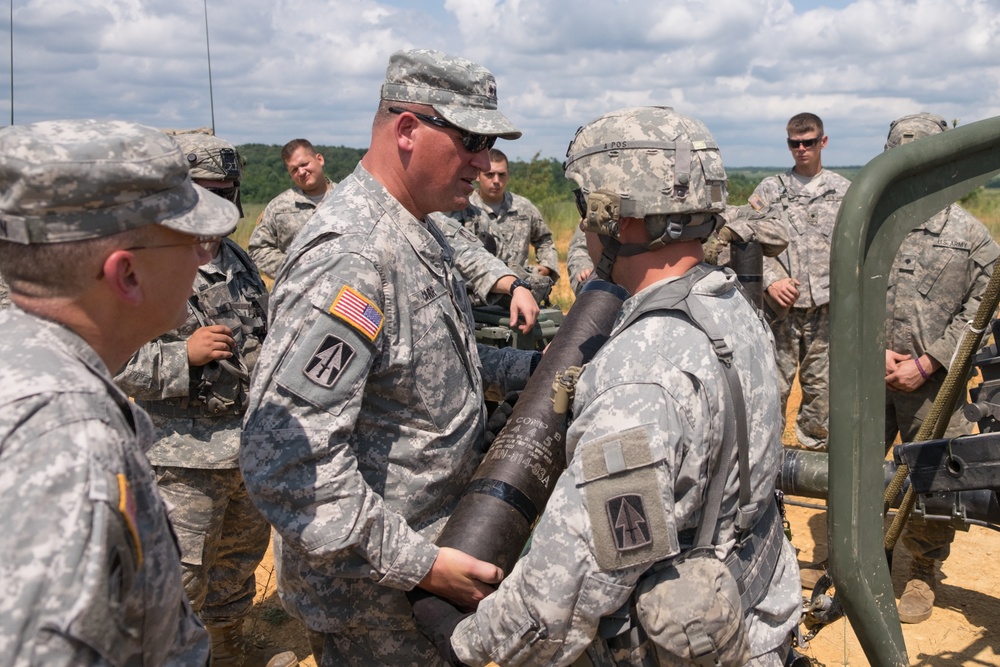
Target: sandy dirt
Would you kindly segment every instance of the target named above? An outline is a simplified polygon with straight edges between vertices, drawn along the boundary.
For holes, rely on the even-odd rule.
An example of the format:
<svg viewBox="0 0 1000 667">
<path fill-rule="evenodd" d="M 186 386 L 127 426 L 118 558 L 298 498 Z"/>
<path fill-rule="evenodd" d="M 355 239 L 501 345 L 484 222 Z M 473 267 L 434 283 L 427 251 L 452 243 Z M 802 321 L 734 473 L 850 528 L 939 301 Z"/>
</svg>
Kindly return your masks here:
<svg viewBox="0 0 1000 667">
<path fill-rule="evenodd" d="M 960 666 L 1000 666 L 1000 532 L 974 526 L 967 532 L 958 532 L 949 560 L 943 564 L 934 611 L 930 619 L 920 624 L 902 626 L 911 665 L 931 667 Z M 315 666 L 302 626 L 283 611 L 277 599 L 273 574 L 273 560 L 269 551 L 257 574 L 258 601 L 245 626 L 249 639 L 259 647 L 278 647 L 295 651 L 304 666 Z M 816 665 L 836 665 L 863 666 L 869 664 L 848 621 L 844 618 L 824 628 L 803 652 Z M 827 558 L 827 527 L 825 510 L 789 505 L 787 509 L 800 566 L 814 563 Z M 897 599 L 904 588 L 909 559 L 899 548 L 895 559 L 893 585 Z M 789 402 L 789 416 L 793 415 L 798 403 L 797 386 Z M 791 497 L 789 501 L 823 505 L 823 501 Z M 794 435 L 786 429 L 785 444 L 793 445 Z"/>
</svg>

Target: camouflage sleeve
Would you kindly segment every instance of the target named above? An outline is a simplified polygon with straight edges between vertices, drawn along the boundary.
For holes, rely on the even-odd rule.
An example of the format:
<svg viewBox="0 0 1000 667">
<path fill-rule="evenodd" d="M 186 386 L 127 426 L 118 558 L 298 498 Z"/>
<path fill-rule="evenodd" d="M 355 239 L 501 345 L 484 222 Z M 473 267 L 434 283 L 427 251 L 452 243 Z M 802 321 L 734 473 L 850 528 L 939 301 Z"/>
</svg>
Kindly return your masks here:
<svg viewBox="0 0 1000 667">
<path fill-rule="evenodd" d="M 511 271 L 500 259 L 489 253 L 475 235 L 460 224 L 455 218 L 439 214 L 432 214 L 432 219 L 438 226 L 453 249 L 455 266 L 470 289 L 483 301 L 488 301 L 492 287 L 504 276 L 511 275 Z"/>
<path fill-rule="evenodd" d="M 285 541 L 306 557 L 317 570 L 331 572 L 347 554 L 364 559 L 370 565 L 370 578 L 383 585 L 408 591 L 427 574 L 439 549 L 407 525 L 405 518 L 388 508 L 379 492 L 372 488 L 360 472 L 358 441 L 387 426 L 369 422 L 363 403 L 369 374 L 382 363 L 381 349 L 388 338 L 382 327 L 386 301 L 378 268 L 361 256 L 349 253 L 335 254 L 323 243 L 297 259 L 296 264 L 274 291 L 270 335 L 259 359 L 242 436 L 240 464 L 247 488 L 256 505 Z M 352 303 L 361 305 L 365 315 L 358 316 L 359 309 L 343 309 Z"/>
<path fill-rule="evenodd" d="M 651 563 L 673 554 L 668 551 L 653 554 L 651 541 L 646 547 L 614 543 L 615 522 L 621 519 L 621 513 L 608 509 L 608 503 L 634 492 L 644 497 L 646 518 L 662 530 L 672 531 L 673 537 L 659 535 L 655 548 L 676 547 L 676 529 L 667 526 L 671 512 L 663 498 L 672 499 L 672 490 L 661 487 L 662 480 L 670 479 L 669 460 L 659 435 L 663 421 L 680 420 L 663 391 L 641 384 L 618 384 L 587 404 L 566 435 L 569 442 L 580 441 L 569 467 L 559 478 L 532 537 L 531 547 L 496 591 L 481 602 L 476 613 L 459 624 L 451 639 L 457 656 L 469 665 L 484 665 L 492 660 L 501 665 L 569 664 L 594 638 L 601 617 L 609 614 L 626 602 L 640 576 Z M 605 445 L 615 447 L 614 443 L 623 443 L 625 459 L 632 461 L 632 444 L 645 451 L 644 464 L 611 477 L 596 471 L 605 465 Z M 639 555 L 636 561 L 617 557 L 617 545 Z M 628 539 L 619 527 L 621 539 Z M 608 559 L 619 561 L 609 566 Z"/>
<path fill-rule="evenodd" d="M 555 247 L 552 234 L 537 208 L 533 212 L 531 224 L 531 242 L 535 250 L 535 257 L 538 264 L 549 269 L 551 273 L 549 277 L 555 282 L 558 280 L 560 271 L 558 254 Z"/>
<path fill-rule="evenodd" d="M 275 228 L 276 220 L 273 207 L 270 203 L 264 210 L 257 222 L 249 240 L 247 250 L 249 255 L 262 273 L 273 279 L 285 258 L 285 252 L 281 250 Z"/>
<path fill-rule="evenodd" d="M 975 319 L 984 292 L 994 269 L 1000 249 L 983 224 L 959 207 L 955 206 L 952 210 L 952 215 L 961 222 L 967 231 L 962 237 L 970 242 L 971 248 L 968 260 L 968 282 L 961 308 L 951 319 L 942 336 L 936 340 L 928 343 L 926 350 L 928 354 L 943 365 L 946 369 L 950 368 L 952 357 L 960 344 L 963 335 L 968 329 L 968 323 Z"/>
<path fill-rule="evenodd" d="M 787 267 L 791 264 L 787 248 L 791 232 L 783 221 L 777 181 L 774 177 L 767 177 L 759 184 L 749 199 L 748 204 L 751 210 L 747 212 L 748 217 L 752 216 L 755 222 L 753 228 L 753 233 L 766 233 L 771 241 L 778 240 L 784 234 L 784 248 L 776 254 L 765 253 L 763 272 L 763 285 L 765 289 L 779 280 L 790 277 Z"/>
<path fill-rule="evenodd" d="M 787 225 L 780 215 L 774 215 L 770 213 L 769 207 L 760 211 L 755 210 L 747 204 L 739 207 L 727 207 L 728 216 L 726 226 L 745 242 L 752 240 L 759 242 L 765 257 L 776 257 L 786 250 L 790 240 L 790 233 Z M 771 280 L 768 285 L 775 281 Z"/>
<path fill-rule="evenodd" d="M 476 343 L 480 359 L 484 390 L 493 396 L 505 397 L 510 391 L 518 391 L 524 388 L 530 375 L 530 365 L 535 352 L 530 350 L 519 350 L 511 347 L 497 348 Z"/>
<path fill-rule="evenodd" d="M 143 400 L 156 400 L 189 396 L 191 377 L 187 348 L 187 336 L 180 336 L 177 329 L 141 346 L 115 376 L 115 383 L 127 394 L 133 398 Z M 197 321 L 189 316 L 190 331 L 197 327 Z"/>
<path fill-rule="evenodd" d="M 581 229 L 577 228 L 574 232 L 568 247 L 567 256 L 567 265 L 571 286 L 575 292 L 578 288 L 579 284 L 578 277 L 581 271 L 588 269 L 592 271 L 594 266 L 587 249 L 586 240 L 586 235 Z"/>
</svg>

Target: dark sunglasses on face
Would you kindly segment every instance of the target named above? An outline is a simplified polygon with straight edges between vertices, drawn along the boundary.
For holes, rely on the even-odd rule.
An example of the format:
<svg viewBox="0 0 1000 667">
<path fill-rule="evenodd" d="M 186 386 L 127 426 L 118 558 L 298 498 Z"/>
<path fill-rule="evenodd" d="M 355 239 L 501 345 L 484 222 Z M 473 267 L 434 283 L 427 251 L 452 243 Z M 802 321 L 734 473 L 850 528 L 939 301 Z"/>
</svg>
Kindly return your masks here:
<svg viewBox="0 0 1000 667">
<path fill-rule="evenodd" d="M 214 194 L 233 203 L 236 203 L 239 190 L 239 186 L 231 186 L 233 187 L 223 188 L 207 187 L 206 189 L 213 194 Z"/>
<path fill-rule="evenodd" d="M 423 121 L 441 128 L 456 130 L 461 136 L 461 140 L 463 145 L 466 150 L 472 153 L 477 153 L 492 148 L 496 141 L 496 137 L 471 133 L 463 129 L 456 126 L 444 119 L 436 116 L 432 116 L 397 107 L 390 107 L 388 111 L 395 114 L 410 113 L 414 116 Z"/>
<path fill-rule="evenodd" d="M 819 136 L 808 139 L 795 139 L 787 138 L 787 144 L 790 149 L 795 149 L 800 146 L 804 148 L 810 148 L 816 144 L 821 140 L 822 136 Z"/>
</svg>

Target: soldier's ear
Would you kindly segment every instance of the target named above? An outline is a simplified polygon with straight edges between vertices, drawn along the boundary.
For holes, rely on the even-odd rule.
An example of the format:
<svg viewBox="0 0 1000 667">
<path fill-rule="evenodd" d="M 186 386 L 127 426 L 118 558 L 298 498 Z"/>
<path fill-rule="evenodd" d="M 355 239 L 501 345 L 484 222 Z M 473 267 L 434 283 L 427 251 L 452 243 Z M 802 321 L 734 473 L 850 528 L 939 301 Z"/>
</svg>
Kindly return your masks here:
<svg viewBox="0 0 1000 667">
<path fill-rule="evenodd" d="M 114 251 L 105 259 L 99 279 L 104 281 L 108 289 L 120 300 L 135 307 L 143 303 L 143 292 L 135 255 L 132 251 L 120 249 Z"/>
</svg>

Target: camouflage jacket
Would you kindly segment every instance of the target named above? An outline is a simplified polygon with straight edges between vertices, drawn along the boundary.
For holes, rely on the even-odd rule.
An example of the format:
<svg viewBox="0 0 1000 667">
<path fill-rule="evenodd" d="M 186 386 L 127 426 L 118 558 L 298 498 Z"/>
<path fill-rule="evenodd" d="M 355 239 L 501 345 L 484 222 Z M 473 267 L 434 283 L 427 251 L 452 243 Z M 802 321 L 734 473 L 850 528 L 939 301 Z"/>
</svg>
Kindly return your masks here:
<svg viewBox="0 0 1000 667">
<path fill-rule="evenodd" d="M 263 274 L 273 279 L 284 260 L 288 248 L 304 224 L 314 213 L 318 205 L 313 199 L 303 193 L 301 189 L 294 187 L 283 192 L 269 202 L 257 221 L 248 243 L 248 253 Z M 328 186 L 327 197 L 335 185 L 327 178 Z"/>
<path fill-rule="evenodd" d="M 402 592 L 415 586 L 428 572 L 439 550 L 432 542 L 464 490 L 481 458 L 480 445 L 485 429 L 483 381 L 465 285 L 457 279 L 443 235 L 431 222 L 414 219 L 360 164 L 319 209 L 294 241 L 271 294 L 271 329 L 255 373 L 240 454 L 241 469 L 254 502 L 279 534 L 281 599 L 315 630 L 333 632 L 358 615 L 389 627 L 412 623 L 410 608 Z M 493 369 L 525 384 L 532 355 L 513 350 L 506 368 Z"/>
<path fill-rule="evenodd" d="M 9 296 L 9 288 L 4 279 L 2 275 L 0 275 L 0 309 L 8 308 L 11 304 Z"/>
<path fill-rule="evenodd" d="M 465 282 L 469 292 L 483 302 L 491 302 L 496 297 L 489 292 L 498 280 L 513 273 L 504 262 L 490 253 L 474 235 L 456 220 L 444 214 L 434 213 L 430 217 L 441 231 L 454 252 L 454 264 L 460 276 Z"/>
<path fill-rule="evenodd" d="M 785 277 L 795 278 L 801 283 L 798 287 L 800 294 L 793 308 L 809 308 L 823 305 L 829 302 L 830 270 L 830 245 L 833 226 L 843 198 L 851 182 L 830 170 L 823 170 L 804 185 L 789 170 L 781 175 L 767 177 L 758 185 L 748 203 L 758 212 L 760 218 L 788 219 L 789 240 L 787 249 L 775 257 L 764 257 L 764 288 Z"/>
<path fill-rule="evenodd" d="M 494 213 L 493 208 L 484 202 L 477 191 L 470 196 L 470 204 L 466 209 L 450 214 L 475 235 L 485 232 L 492 234 L 497 239 L 497 256 L 506 263 L 527 268 L 530 247 L 534 247 L 537 264 L 550 268 L 552 281 L 558 280 L 559 270 L 558 256 L 551 233 L 537 208 L 526 198 L 506 191 L 498 213 Z"/>
<path fill-rule="evenodd" d="M 727 406 L 725 375 L 707 337 L 682 315 L 656 309 L 620 331 L 622 320 L 637 311 L 641 313 L 668 281 L 660 281 L 626 300 L 612 337 L 581 373 L 573 405 L 574 418 L 566 437 L 568 468 L 560 477 L 533 534 L 531 547 L 496 592 L 481 602 L 476 613 L 458 624 L 451 641 L 458 658 L 469 664 L 565 665 L 585 650 L 595 636 L 600 618 L 619 609 L 629 598 L 640 576 L 655 562 L 673 557 L 690 547 L 701 513 L 712 464 L 721 449 Z M 736 292 L 734 273 L 718 270 L 699 280 L 691 293 L 726 334 L 745 395 L 749 428 L 752 498 L 765 505 L 770 499 L 781 458 L 781 413 L 771 334 L 746 300 Z M 778 647 L 798 621 L 801 603 L 794 552 L 786 541 L 767 594 L 749 616 L 752 655 L 760 655 Z M 615 536 L 617 515 L 607 502 L 628 494 L 641 496 L 652 539 L 638 548 L 622 547 Z M 733 546 L 733 522 L 738 496 L 738 474 L 729 477 L 720 518 L 719 549 L 723 554 Z M 608 474 L 607 452 L 618 449 L 626 469 Z"/>
<path fill-rule="evenodd" d="M 953 205 L 918 226 L 905 237 L 894 261 L 888 283 L 886 321 L 886 345 L 888 349 L 916 357 L 926 353 L 943 365 L 938 371 L 943 376 L 950 366 L 952 358 L 970 321 L 974 319 L 1000 250 L 983 224 L 958 205 Z"/>
<path fill-rule="evenodd" d="M 567 256 L 567 268 L 571 286 L 574 292 L 578 292 L 582 284 L 576 279 L 580 272 L 587 269 L 593 271 L 594 265 L 588 252 L 585 233 L 578 227 L 574 232 L 568 247 Z"/>
<path fill-rule="evenodd" d="M 68 329 L 11 307 L 0 315 L 0 504 L 6 515 L 0 537 L 0 578 L 5 588 L 0 600 L 0 665 L 37 665 L 82 664 L 206 665 L 209 649 L 208 635 L 191 610 L 182 587 L 179 552 L 143 450 L 151 444 L 153 433 L 149 418 L 116 388 L 103 362 L 84 341 Z"/>
<path fill-rule="evenodd" d="M 254 369 L 266 331 L 267 291 L 256 269 L 245 252 L 231 240 L 224 239 L 217 260 L 200 266 L 194 282 L 194 295 L 188 300 L 188 319 L 183 325 L 142 346 L 116 375 L 115 382 L 151 414 L 159 438 L 147 455 L 154 465 L 209 469 L 236 468 L 242 419 L 248 400 L 249 374 Z M 187 341 L 198 327 L 222 323 L 232 330 L 236 345 L 235 355 L 225 363 L 213 362 L 197 368 L 188 364 Z"/>
</svg>

